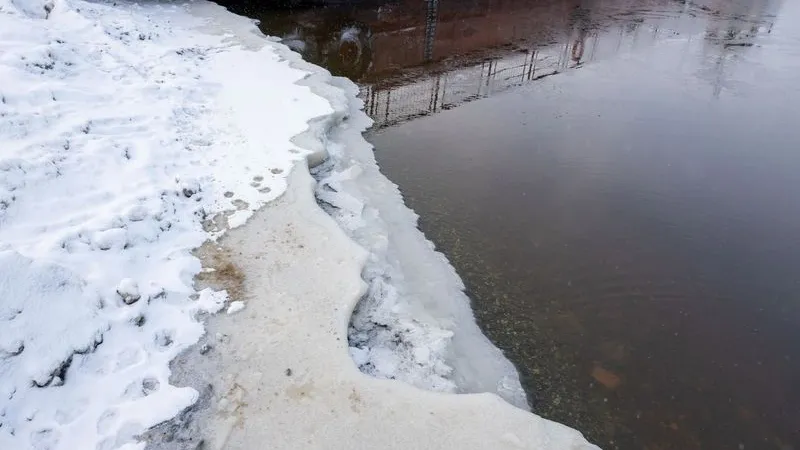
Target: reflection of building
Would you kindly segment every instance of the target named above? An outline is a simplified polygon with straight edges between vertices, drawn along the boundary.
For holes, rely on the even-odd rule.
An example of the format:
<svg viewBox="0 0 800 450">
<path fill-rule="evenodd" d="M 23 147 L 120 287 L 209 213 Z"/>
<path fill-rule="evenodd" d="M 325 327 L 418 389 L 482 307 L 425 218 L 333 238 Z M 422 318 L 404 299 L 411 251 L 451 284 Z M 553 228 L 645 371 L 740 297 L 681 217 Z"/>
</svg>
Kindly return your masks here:
<svg viewBox="0 0 800 450">
<path fill-rule="evenodd" d="M 606 57 L 682 33 L 694 36 L 706 29 L 706 40 L 714 52 L 709 59 L 718 61 L 700 77 L 713 80 L 718 91 L 724 83 L 727 48 L 751 45 L 755 36 L 776 12 L 781 0 L 698 0 L 691 2 L 668 0 L 648 0 L 648 8 L 641 8 L 641 0 L 360 0 L 360 6 L 343 6 L 287 12 L 265 11 L 260 14 L 262 30 L 268 34 L 282 36 L 285 43 L 299 52 L 309 61 L 327 67 L 333 74 L 346 76 L 361 84 L 367 109 L 379 127 L 426 115 Z M 259 17 L 251 9 L 249 15 Z"/>
<path fill-rule="evenodd" d="M 471 1 L 447 0 L 427 0 L 426 17 L 418 24 L 373 32 L 374 65 L 370 74 L 370 79 L 385 78 L 382 74 L 432 61 L 440 61 L 454 55 L 462 55 L 512 44 L 528 47 L 555 39 L 555 34 L 563 33 L 570 11 L 579 4 L 580 0 L 475 0 Z M 408 11 L 396 8 L 397 17 L 409 16 Z M 402 52 L 381 50 L 403 48 Z M 406 1 L 413 6 L 411 0 Z"/>
</svg>

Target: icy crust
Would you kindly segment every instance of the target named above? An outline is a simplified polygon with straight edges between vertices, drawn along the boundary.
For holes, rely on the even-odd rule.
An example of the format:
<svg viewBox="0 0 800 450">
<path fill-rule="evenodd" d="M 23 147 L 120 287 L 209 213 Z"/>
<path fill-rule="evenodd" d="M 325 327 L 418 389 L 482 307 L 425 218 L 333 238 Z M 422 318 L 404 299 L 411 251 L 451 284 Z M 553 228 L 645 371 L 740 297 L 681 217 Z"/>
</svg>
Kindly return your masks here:
<svg viewBox="0 0 800 450">
<path fill-rule="evenodd" d="M 210 4 L 126 3 L 105 4 L 71 0 L 0 0 L 0 271 L 0 449 L 108 449 L 136 445 L 136 436 L 155 424 L 170 418 L 197 400 L 195 389 L 170 386 L 168 362 L 205 333 L 200 318 L 225 307 L 226 292 L 195 291 L 192 283 L 202 264 L 190 251 L 230 226 L 242 224 L 254 211 L 283 192 L 289 167 L 305 155 L 289 139 L 307 129 L 309 119 L 331 112 L 326 102 L 295 82 L 306 74 L 290 67 L 261 39 L 223 35 L 210 21 L 189 12 Z"/>
<path fill-rule="evenodd" d="M 369 287 L 355 308 L 348 333 L 351 356 L 362 371 L 376 377 L 401 380 L 420 388 L 443 392 L 471 393 L 486 392 L 496 393 L 515 406 L 529 409 L 516 369 L 483 334 L 476 324 L 461 280 L 447 260 L 417 228 L 417 215 L 406 207 L 396 186 L 379 172 L 371 146 L 360 136 L 372 123 L 361 110 L 363 105 L 356 97 L 357 87 L 345 79 L 334 79 L 329 83 L 340 86 L 341 92 L 327 94 L 337 112 L 331 116 L 340 124 L 331 131 L 327 147 L 328 160 L 313 171 L 318 182 L 316 196 L 321 206 L 333 217 L 351 238 L 369 253 L 362 276 Z"/>
<path fill-rule="evenodd" d="M 357 98 L 358 87 L 345 78 L 332 78 L 328 72 L 305 61 L 282 45 L 277 45 L 281 53 L 293 66 L 310 73 L 300 84 L 308 86 L 331 104 L 334 112 L 310 121 L 310 129 L 292 139 L 296 144 L 311 151 L 308 161 L 317 182 L 315 193 L 318 203 L 369 256 L 361 273 L 368 289 L 355 307 L 348 331 L 349 353 L 361 371 L 379 378 L 396 379 L 427 390 L 452 393 L 495 392 L 510 403 L 525 410 L 530 409 L 515 368 L 483 334 L 476 324 L 462 281 L 447 260 L 417 228 L 417 215 L 406 207 L 397 187 L 381 174 L 374 157 L 372 147 L 361 135 L 373 123 L 363 111 L 363 102 Z"/>
</svg>

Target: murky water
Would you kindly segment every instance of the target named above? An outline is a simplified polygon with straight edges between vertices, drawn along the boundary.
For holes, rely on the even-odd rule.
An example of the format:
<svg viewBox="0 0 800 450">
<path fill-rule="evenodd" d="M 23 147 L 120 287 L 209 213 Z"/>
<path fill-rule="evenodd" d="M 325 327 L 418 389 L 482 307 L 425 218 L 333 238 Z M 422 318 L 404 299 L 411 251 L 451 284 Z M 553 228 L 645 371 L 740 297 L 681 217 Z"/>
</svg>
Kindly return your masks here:
<svg viewBox="0 0 800 450">
<path fill-rule="evenodd" d="M 800 85 L 800 1 L 724 0 L 702 2 L 613 0 L 405 0 L 398 3 L 370 3 L 278 13 L 244 7 L 238 10 L 262 19 L 265 32 L 279 35 L 308 59 L 361 82 L 366 107 L 377 123 L 371 138 L 384 173 L 401 187 L 410 206 L 420 214 L 422 229 L 452 261 L 467 284 L 481 327 L 518 367 L 536 413 L 577 428 L 606 449 L 800 449 Z"/>
</svg>

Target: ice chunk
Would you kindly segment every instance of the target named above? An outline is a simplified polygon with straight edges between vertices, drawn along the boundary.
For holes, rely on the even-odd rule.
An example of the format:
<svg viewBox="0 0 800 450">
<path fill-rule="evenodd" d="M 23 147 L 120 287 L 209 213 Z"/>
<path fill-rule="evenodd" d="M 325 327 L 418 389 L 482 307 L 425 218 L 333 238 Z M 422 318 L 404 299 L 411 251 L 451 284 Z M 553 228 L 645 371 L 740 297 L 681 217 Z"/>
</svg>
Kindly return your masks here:
<svg viewBox="0 0 800 450">
<path fill-rule="evenodd" d="M 245 308 L 245 303 L 242 301 L 234 301 L 232 302 L 231 302 L 226 311 L 227 314 L 234 314 L 241 311 Z"/>
</svg>

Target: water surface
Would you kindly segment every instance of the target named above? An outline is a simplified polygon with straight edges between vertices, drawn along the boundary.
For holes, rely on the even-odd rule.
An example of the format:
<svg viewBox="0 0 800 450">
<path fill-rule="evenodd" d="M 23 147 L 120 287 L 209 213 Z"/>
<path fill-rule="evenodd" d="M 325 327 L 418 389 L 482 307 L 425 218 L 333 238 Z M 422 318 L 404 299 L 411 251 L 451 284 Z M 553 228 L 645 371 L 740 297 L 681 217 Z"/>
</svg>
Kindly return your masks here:
<svg viewBox="0 0 800 450">
<path fill-rule="evenodd" d="M 264 31 L 281 36 L 308 59 L 361 83 L 366 109 L 377 123 L 370 137 L 385 175 L 398 184 L 428 237 L 447 255 L 466 282 L 480 326 L 518 367 L 535 412 L 579 429 L 605 449 L 800 449 L 800 130 L 800 3 L 764 0 L 674 1 L 593 0 L 505 1 L 408 1 L 260 14 Z"/>
</svg>

